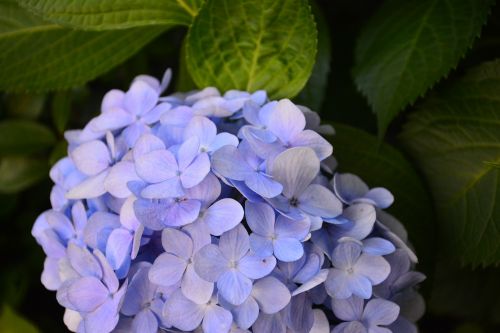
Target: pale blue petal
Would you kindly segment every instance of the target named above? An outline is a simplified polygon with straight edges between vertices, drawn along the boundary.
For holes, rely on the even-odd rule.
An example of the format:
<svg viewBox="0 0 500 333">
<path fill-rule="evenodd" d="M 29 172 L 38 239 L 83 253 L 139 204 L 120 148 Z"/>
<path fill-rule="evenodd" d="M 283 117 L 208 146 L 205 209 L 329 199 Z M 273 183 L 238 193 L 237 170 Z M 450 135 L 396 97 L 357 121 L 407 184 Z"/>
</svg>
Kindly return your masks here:
<svg viewBox="0 0 500 333">
<path fill-rule="evenodd" d="M 101 266 L 103 274 L 101 279 L 108 289 L 110 293 L 114 293 L 118 290 L 119 284 L 117 274 L 121 273 L 118 270 L 116 273 L 110 265 L 103 253 L 98 250 L 94 250 L 93 254 L 98 260 Z M 123 276 L 120 276 L 120 278 L 124 277 L 128 271 L 129 265 L 126 261 L 126 264 L 118 269 L 126 268 L 126 271 Z M 124 286 L 125 288 L 125 283 Z"/>
<path fill-rule="evenodd" d="M 384 281 L 388 276 L 390 272 L 391 268 L 388 262 L 381 256 L 375 256 L 364 254 L 362 254 L 357 261 L 354 268 L 356 273 L 361 274 L 365 276 L 370 280 L 373 285 L 376 285 Z"/>
<path fill-rule="evenodd" d="M 282 185 L 274 180 L 269 176 L 261 172 L 252 172 L 245 177 L 245 184 L 252 190 L 257 193 L 266 198 L 271 198 L 275 197 L 281 193 L 283 189 Z"/>
<path fill-rule="evenodd" d="M 328 269 L 322 269 L 314 276 L 305 282 L 299 287 L 295 290 L 293 291 L 292 295 L 295 296 L 301 293 L 308 291 L 326 281 L 327 278 L 329 273 Z"/>
<path fill-rule="evenodd" d="M 199 184 L 206 176 L 210 170 L 210 161 L 207 153 L 202 153 L 196 157 L 188 167 L 182 171 L 180 177 L 182 184 L 185 188 L 191 188 Z"/>
<path fill-rule="evenodd" d="M 357 261 L 361 254 L 362 246 L 355 241 L 347 240 L 347 241 L 339 243 L 337 247 L 334 250 L 332 254 L 332 263 L 334 267 L 341 269 L 347 269 L 353 267 Z"/>
<path fill-rule="evenodd" d="M 342 216 L 352 222 L 353 224 L 352 228 L 342 233 L 343 236 L 350 237 L 361 240 L 367 237 L 371 232 L 375 223 L 376 219 L 376 213 L 375 208 L 371 205 L 362 203 L 358 203 L 348 207 L 343 211 Z"/>
<path fill-rule="evenodd" d="M 370 200 L 378 207 L 384 209 L 389 207 L 394 201 L 394 197 L 391 192 L 384 188 L 374 188 L 368 191 L 364 196 L 364 198 Z"/>
<path fill-rule="evenodd" d="M 191 137 L 182 143 L 178 150 L 177 154 L 177 158 L 179 166 L 179 170 L 183 171 L 190 165 L 199 153 L 200 142 L 197 137 Z"/>
<path fill-rule="evenodd" d="M 328 319 L 323 311 L 319 309 L 314 309 L 313 312 L 314 318 L 314 322 L 312 327 L 309 333 L 329 333 L 330 331 L 330 325 Z"/>
<path fill-rule="evenodd" d="M 62 282 L 60 278 L 59 271 L 59 259 L 55 259 L 50 257 L 46 257 L 44 263 L 44 268 L 41 277 L 41 281 L 45 288 L 52 291 L 56 291 L 60 287 Z"/>
<path fill-rule="evenodd" d="M 310 223 L 309 219 L 295 220 L 290 219 L 281 215 L 277 217 L 275 228 L 276 236 L 280 238 L 281 237 L 294 238 L 299 240 L 303 240 L 309 233 L 310 229 Z"/>
<path fill-rule="evenodd" d="M 167 213 L 166 218 L 164 222 L 165 225 L 175 227 L 182 226 L 194 222 L 198 217 L 201 206 L 200 202 L 196 200 L 183 200 L 185 201 L 175 202 L 170 206 L 168 208 L 166 212 Z"/>
<path fill-rule="evenodd" d="M 300 241 L 294 238 L 286 237 L 280 237 L 275 239 L 273 243 L 274 253 L 277 259 L 286 262 L 291 262 L 297 260 L 303 256 L 304 252 L 302 244 Z"/>
<path fill-rule="evenodd" d="M 254 233 L 261 236 L 270 237 L 274 235 L 274 230 L 275 216 L 274 209 L 266 203 L 254 203 L 246 200 L 245 206 L 245 210 L 246 220 L 249 226 Z"/>
<path fill-rule="evenodd" d="M 125 94 L 123 91 L 116 89 L 112 89 L 105 94 L 101 103 L 101 112 L 104 113 L 115 107 L 120 107 L 123 105 L 123 101 Z"/>
<path fill-rule="evenodd" d="M 136 172 L 142 179 L 150 183 L 157 183 L 175 177 L 179 168 L 178 167 L 177 162 L 173 154 L 167 150 L 154 150 L 140 156 L 135 160 Z"/>
<path fill-rule="evenodd" d="M 184 140 L 187 140 L 193 137 L 198 137 L 200 146 L 207 148 L 212 142 L 216 136 L 217 132 L 216 125 L 212 121 L 205 117 L 201 116 L 194 116 L 189 122 L 186 126 L 184 132 Z"/>
<path fill-rule="evenodd" d="M 145 81 L 138 80 L 133 82 L 130 88 L 126 93 L 123 103 L 126 109 L 131 113 L 137 115 L 141 115 L 150 110 L 155 106 L 158 100 L 158 92 L 148 84 Z"/>
<path fill-rule="evenodd" d="M 320 162 L 313 150 L 309 148 L 298 147 L 289 149 L 278 155 L 272 164 L 271 174 L 273 178 L 283 185 L 283 194 L 288 198 L 299 197 L 314 179 L 317 175 L 320 169 Z"/>
<path fill-rule="evenodd" d="M 352 293 L 349 287 L 349 277 L 345 271 L 337 269 L 330 269 L 327 279 L 324 284 L 327 292 L 332 298 L 345 299 L 351 297 Z"/>
<path fill-rule="evenodd" d="M 272 256 L 262 258 L 262 257 L 254 255 L 247 255 L 241 259 L 238 264 L 238 270 L 248 277 L 252 279 L 259 279 L 270 274 L 276 265 L 276 259 Z"/>
<path fill-rule="evenodd" d="M 211 243 L 211 236 L 207 227 L 205 224 L 199 221 L 195 221 L 195 222 L 190 224 L 183 227 L 182 230 L 188 233 L 193 241 L 193 255 L 206 245 Z"/>
<path fill-rule="evenodd" d="M 152 201 L 152 200 L 139 199 L 134 202 L 134 210 L 137 217 L 140 222 L 145 226 L 153 230 L 162 230 L 164 227 L 167 220 L 168 214 L 168 208 L 170 205 L 170 203 L 163 200 L 156 200 Z"/>
<path fill-rule="evenodd" d="M 195 329 L 200 325 L 205 314 L 205 305 L 199 305 L 191 301 L 184 296 L 180 290 L 178 290 L 168 297 L 163 310 L 163 314 L 167 321 L 177 328 L 184 331 L 191 331 Z"/>
<path fill-rule="evenodd" d="M 280 311 L 287 306 L 291 299 L 290 291 L 288 289 L 284 284 L 277 279 L 273 277 L 266 277 L 255 282 L 252 291 L 252 295 L 256 300 L 259 305 L 260 310 L 265 313 L 270 314 L 275 313 Z"/>
<path fill-rule="evenodd" d="M 128 182 L 133 181 L 139 181 L 140 179 L 136 172 L 134 163 L 126 161 L 121 161 L 116 164 L 111 168 L 109 173 L 105 181 L 104 186 L 105 190 L 114 196 L 120 198 L 126 198 L 131 195 L 131 193 L 127 185 Z"/>
<path fill-rule="evenodd" d="M 292 138 L 299 133 L 305 128 L 305 117 L 298 107 L 293 104 L 289 99 L 281 99 L 278 103 L 267 119 L 267 126 L 274 134 L 280 138 L 283 143 L 289 143 L 291 138 Z"/>
<path fill-rule="evenodd" d="M 221 148 L 213 153 L 211 159 L 213 169 L 218 173 L 223 176 L 232 179 L 242 181 L 247 177 L 247 175 L 253 172 L 250 167 L 243 158 L 240 153 L 236 147 L 227 145 Z"/>
<path fill-rule="evenodd" d="M 72 282 L 67 292 L 68 301 L 72 304 L 72 309 L 81 312 L 90 312 L 96 309 L 107 300 L 109 292 L 107 288 L 95 277 L 83 277 Z"/>
<path fill-rule="evenodd" d="M 349 204 L 355 199 L 363 197 L 369 190 L 368 186 L 357 176 L 353 174 L 347 173 L 335 173 L 333 180 L 333 187 L 335 192 L 340 199 L 344 202 Z"/>
<path fill-rule="evenodd" d="M 196 272 L 193 264 L 189 264 L 187 267 L 181 283 L 181 290 L 185 297 L 198 304 L 203 304 L 207 303 L 210 299 L 212 295 L 214 287 L 214 283 L 206 281 L 199 276 Z"/>
<path fill-rule="evenodd" d="M 207 224 L 212 235 L 219 236 L 223 233 L 234 228 L 238 224 L 242 221 L 244 214 L 242 206 L 236 200 L 229 198 L 225 198 L 216 202 L 207 209 L 203 214 L 203 222 Z"/>
<path fill-rule="evenodd" d="M 222 274 L 228 269 L 228 261 L 224 257 L 219 249 L 219 247 L 213 244 L 209 244 L 204 247 L 199 251 L 195 254 L 194 261 L 194 266 L 196 271 L 199 276 L 208 281 L 213 282 L 217 281 Z"/>
<path fill-rule="evenodd" d="M 119 216 L 115 214 L 104 212 L 97 212 L 89 217 L 88 222 L 83 231 L 84 239 L 85 243 L 92 249 L 99 249 L 105 253 L 107 239 L 112 231 L 117 228 L 121 227 Z"/>
<path fill-rule="evenodd" d="M 363 326 L 363 324 L 357 321 L 353 322 L 348 322 L 342 323 L 334 327 L 332 331 L 332 333 L 368 333 L 367 329 Z"/>
<path fill-rule="evenodd" d="M 67 192 L 66 197 L 68 199 L 89 199 L 96 198 L 106 193 L 106 190 L 104 186 L 104 182 L 108 175 L 109 169 L 107 169 L 94 176 L 89 177 L 77 185 Z"/>
<path fill-rule="evenodd" d="M 149 125 L 151 125 L 159 121 L 162 115 L 171 109 L 171 105 L 168 103 L 161 103 L 156 106 L 150 111 L 144 114 L 141 118 L 141 120 L 145 123 Z"/>
<path fill-rule="evenodd" d="M 389 325 L 395 321 L 399 315 L 400 309 L 398 305 L 392 302 L 382 299 L 371 299 L 367 304 L 363 313 L 363 320 L 368 323 L 370 329 L 374 326 Z"/>
<path fill-rule="evenodd" d="M 221 252 L 228 260 L 232 260 L 236 261 L 240 259 L 248 252 L 249 248 L 249 238 L 248 234 L 243 225 L 239 224 L 234 228 L 226 232 L 220 237 L 219 246 Z"/>
<path fill-rule="evenodd" d="M 185 233 L 181 231 L 175 229 L 169 228 L 165 228 L 162 233 L 162 244 L 165 251 L 181 258 L 187 260 L 192 256 L 193 252 L 193 243 L 191 238 Z"/>
<path fill-rule="evenodd" d="M 156 199 L 169 198 L 183 196 L 185 193 L 179 178 L 178 177 L 174 177 L 159 183 L 153 184 L 145 187 L 140 193 L 141 196 L 147 199 Z"/>
<path fill-rule="evenodd" d="M 364 304 L 364 299 L 354 296 L 346 299 L 339 299 L 333 298 L 331 303 L 332 307 L 332 311 L 333 311 L 336 317 L 343 321 L 357 321 L 361 320 L 363 314 Z"/>
<path fill-rule="evenodd" d="M 285 321 L 288 327 L 296 331 L 301 332 L 309 332 L 313 325 L 314 319 L 312 308 L 312 302 L 305 292 L 296 296 L 292 297 L 291 301 L 285 310 Z"/>
<path fill-rule="evenodd" d="M 101 132 L 109 131 L 113 131 L 124 127 L 134 122 L 135 116 L 124 110 L 120 107 L 113 107 L 106 112 L 101 114 L 92 121 L 92 129 L 95 131 L 103 131 Z"/>
<path fill-rule="evenodd" d="M 304 147 L 308 147 L 314 150 L 318 158 L 322 160 L 332 155 L 333 149 L 332 145 L 320 135 L 316 132 L 312 130 L 304 130 L 293 137 L 293 138 L 290 142 L 292 146 L 297 147 L 301 146 Z"/>
<path fill-rule="evenodd" d="M 347 288 L 351 291 L 353 295 L 355 295 L 364 299 L 369 299 L 372 295 L 372 282 L 366 277 L 360 274 L 353 274 L 347 278 Z"/>
<path fill-rule="evenodd" d="M 161 139 L 154 135 L 150 134 L 143 134 L 137 141 L 133 149 L 133 156 L 135 161 L 141 156 L 156 150 L 165 150 L 165 145 Z"/>
<path fill-rule="evenodd" d="M 224 146 L 228 145 L 233 146 L 238 146 L 239 141 L 237 137 L 234 135 L 226 132 L 222 132 L 222 133 L 217 134 L 213 140 L 209 145 L 207 149 L 207 150 L 212 152 L 216 151 Z"/>
<path fill-rule="evenodd" d="M 187 197 L 201 201 L 203 208 L 206 208 L 212 203 L 220 196 L 222 187 L 220 181 L 214 174 L 210 172 L 199 184 L 191 188 L 185 190 Z"/>
<path fill-rule="evenodd" d="M 149 272 L 149 277 L 150 281 L 158 285 L 167 287 L 174 285 L 180 281 L 185 271 L 187 265 L 186 261 L 176 256 L 167 253 L 163 253 L 155 260 Z"/>
<path fill-rule="evenodd" d="M 134 317 L 132 325 L 132 333 L 158 333 L 158 321 L 156 317 L 150 309 L 146 308 L 140 312 Z"/>
<path fill-rule="evenodd" d="M 257 234 L 253 233 L 249 236 L 250 246 L 250 247 L 254 253 L 258 255 L 260 257 L 267 257 L 272 255 L 274 251 L 273 246 L 273 242 L 271 238 L 261 236 Z"/>
<path fill-rule="evenodd" d="M 70 243 L 67 249 L 67 255 L 72 266 L 74 270 L 78 272 L 82 276 L 92 276 L 100 279 L 103 273 L 100 265 L 97 259 L 85 248 L 85 249 L 78 246 L 73 243 Z"/>
<path fill-rule="evenodd" d="M 241 273 L 234 269 L 227 271 L 220 276 L 217 281 L 217 285 L 218 291 L 222 297 L 230 303 L 234 305 L 239 305 L 243 303 L 250 294 L 252 289 L 252 281 L 247 277 Z"/>
<path fill-rule="evenodd" d="M 128 230 L 121 228 L 117 228 L 111 232 L 107 242 L 106 249 L 106 257 L 110 264 L 113 269 L 117 269 L 122 266 L 125 260 L 130 259 L 131 250 L 132 246 L 133 236 Z"/>
<path fill-rule="evenodd" d="M 265 314 L 261 313 L 258 318 L 252 327 L 252 331 L 255 333 L 286 333 L 287 329 L 284 321 L 280 313 L 274 314 Z"/>
<path fill-rule="evenodd" d="M 204 333 L 228 333 L 231 327 L 233 320 L 231 313 L 227 310 L 219 306 L 213 305 L 208 307 L 202 324 L 203 330 Z"/>
<path fill-rule="evenodd" d="M 305 191 L 299 196 L 299 208 L 314 216 L 319 216 L 327 218 L 332 218 L 342 214 L 342 204 L 332 192 L 322 185 L 312 184 L 305 189 Z"/>
<path fill-rule="evenodd" d="M 372 255 L 387 255 L 393 253 L 396 249 L 394 245 L 389 241 L 385 239 L 377 237 L 372 237 L 363 240 L 363 252 Z"/>
<path fill-rule="evenodd" d="M 231 311 L 233 315 L 235 322 L 239 327 L 243 329 L 247 329 L 251 327 L 254 322 L 256 321 L 259 314 L 259 306 L 254 298 L 250 296 L 240 305 L 232 308 Z"/>
<path fill-rule="evenodd" d="M 85 316 L 84 321 L 85 333 L 108 333 L 112 331 L 116 326 L 119 320 L 118 308 L 118 304 L 114 301 L 107 301 L 94 311 L 90 313 Z"/>
<path fill-rule="evenodd" d="M 101 141 L 96 140 L 84 143 L 79 146 L 71 152 L 71 157 L 77 168 L 83 173 L 91 176 L 96 175 L 104 170 L 108 167 L 111 162 L 111 158 L 110 153 L 106 144 Z"/>
</svg>

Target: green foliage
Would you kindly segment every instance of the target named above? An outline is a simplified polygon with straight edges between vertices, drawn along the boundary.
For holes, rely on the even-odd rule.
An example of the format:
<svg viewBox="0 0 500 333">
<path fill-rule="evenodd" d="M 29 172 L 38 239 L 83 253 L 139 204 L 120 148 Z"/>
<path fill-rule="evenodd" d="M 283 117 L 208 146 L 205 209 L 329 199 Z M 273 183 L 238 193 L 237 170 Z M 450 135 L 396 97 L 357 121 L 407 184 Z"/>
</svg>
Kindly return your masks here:
<svg viewBox="0 0 500 333">
<path fill-rule="evenodd" d="M 0 0 L 0 67 L 0 89 L 12 91 L 29 90 L 44 91 L 67 88 L 80 85 L 100 75 L 125 60 L 166 29 L 166 27 L 155 27 L 137 28 L 120 31 L 90 32 L 70 30 L 54 24 L 46 22 L 20 8 L 13 0 Z"/>
<path fill-rule="evenodd" d="M 16 313 L 8 306 L 4 304 L 3 308 L 2 313 L 0 317 L 0 332 L 5 333 L 35 333 L 39 332 L 37 328 L 23 317 Z"/>
<path fill-rule="evenodd" d="M 55 142 L 55 137 L 52 131 L 43 125 L 36 122 L 25 120 L 8 120 L 0 122 L 0 155 L 24 155 L 45 150 L 51 147 Z"/>
<path fill-rule="evenodd" d="M 40 15 L 45 19 L 59 24 L 85 30 L 100 30 L 121 29 L 149 25 L 189 25 L 204 0 L 164 0 L 160 1 L 154 0 L 139 1 L 133 0 L 81 0 L 77 1 L 65 0 L 17 0 L 22 6 Z"/>
<path fill-rule="evenodd" d="M 54 94 L 52 101 L 51 110 L 53 123 L 59 133 L 63 133 L 66 128 L 71 112 L 71 98 L 72 96 L 71 91 L 62 91 Z"/>
<path fill-rule="evenodd" d="M 19 94 L 11 94 L 6 96 L 7 107 L 8 111 L 8 115 L 12 117 L 19 118 L 34 120 L 40 116 L 43 111 L 47 96 L 43 94 L 30 94 L 23 93 Z"/>
<path fill-rule="evenodd" d="M 318 34 L 318 40 L 316 60 L 310 77 L 306 84 L 297 97 L 296 97 L 295 102 L 307 106 L 315 111 L 319 111 L 323 103 L 325 97 L 329 74 L 330 74 L 331 50 L 331 39 L 328 24 L 324 15 L 317 6 L 312 6 L 313 12 L 317 24 Z"/>
<path fill-rule="evenodd" d="M 430 270 L 428 260 L 434 255 L 432 236 L 434 232 L 434 227 L 432 215 L 432 207 L 428 194 L 415 170 L 402 153 L 389 144 L 379 142 L 377 138 L 361 130 L 345 125 L 335 124 L 336 135 L 331 139 L 334 150 L 334 155 L 339 164 L 339 171 L 357 174 L 371 187 L 381 186 L 390 190 L 395 197 L 395 202 L 389 210 L 397 219 L 401 221 L 408 230 L 410 240 L 414 243 L 419 256 L 426 269 Z"/>
<path fill-rule="evenodd" d="M 0 193 L 15 193 L 23 190 L 31 186 L 41 180 L 46 178 L 48 171 L 48 166 L 45 161 L 24 157 L 5 157 L 0 160 Z"/>
<path fill-rule="evenodd" d="M 271 98 L 294 97 L 306 83 L 313 67 L 316 53 L 317 33 L 308 0 L 273 0 L 249 1 L 211 0 L 203 6 L 193 23 L 188 34 L 186 48 L 188 68 L 194 81 L 199 87 L 214 86 L 221 90 L 238 89 L 249 91 L 265 89 Z"/>
<path fill-rule="evenodd" d="M 442 240 L 451 254 L 465 264 L 482 265 L 498 264 L 500 260 L 500 202 L 498 198 L 500 190 L 500 170 L 493 165 L 500 162 L 500 101 L 498 93 L 500 89 L 500 60 L 486 63 L 471 71 L 463 78 L 451 84 L 440 93 L 426 100 L 412 116 L 406 126 L 401 138 L 411 154 L 417 161 L 426 176 L 433 194 L 442 231 Z"/>
<path fill-rule="evenodd" d="M 387 0 L 382 6 L 375 16 L 369 21 L 359 39 L 356 51 L 356 66 L 354 70 L 355 81 L 359 89 L 367 98 L 377 116 L 380 135 L 384 134 L 389 124 L 399 111 L 422 95 L 435 83 L 457 65 L 480 32 L 490 10 L 493 0 Z"/>
</svg>

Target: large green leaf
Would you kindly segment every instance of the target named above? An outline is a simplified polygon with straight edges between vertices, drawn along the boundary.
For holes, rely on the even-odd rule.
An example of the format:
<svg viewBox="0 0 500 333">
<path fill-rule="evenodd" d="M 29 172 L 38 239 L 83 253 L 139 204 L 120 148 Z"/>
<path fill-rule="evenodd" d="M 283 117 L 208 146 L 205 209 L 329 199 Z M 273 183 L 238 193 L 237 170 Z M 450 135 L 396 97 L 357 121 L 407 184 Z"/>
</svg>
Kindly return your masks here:
<svg viewBox="0 0 500 333">
<path fill-rule="evenodd" d="M 330 27 L 329 27 L 325 17 L 318 6 L 313 5 L 313 12 L 316 19 L 318 31 L 318 40 L 316 61 L 311 74 L 305 86 L 300 93 L 295 99 L 294 102 L 305 105 L 313 110 L 318 112 L 321 110 L 326 92 L 328 81 L 328 77 L 330 73 L 331 52 Z"/>
<path fill-rule="evenodd" d="M 48 176 L 48 163 L 45 161 L 22 157 L 5 157 L 0 160 L 0 193 L 15 193 L 23 190 Z"/>
<path fill-rule="evenodd" d="M 70 30 L 55 24 L 48 23 L 34 16 L 21 8 L 12 0 L 0 0 L 0 57 L 0 90 L 33 90 L 42 91 L 67 88 L 80 85 L 102 74 L 125 60 L 167 28 L 163 26 L 159 27 L 136 28 L 117 31 L 91 32 Z"/>
<path fill-rule="evenodd" d="M 361 130 L 343 124 L 334 124 L 336 133 L 331 140 L 334 150 L 334 155 L 338 162 L 340 172 L 347 172 L 357 174 L 371 187 L 383 186 L 393 193 L 395 201 L 388 211 L 404 224 L 408 231 L 410 240 L 415 247 L 426 272 L 430 274 L 433 255 L 433 242 L 434 228 L 431 202 L 421 180 L 413 167 L 400 151 L 388 144 L 379 142 L 376 137 Z"/>
<path fill-rule="evenodd" d="M 390 0 L 385 2 L 367 25 L 358 42 L 356 52 L 356 65 L 354 71 L 355 80 L 359 90 L 367 97 L 377 115 L 379 130 L 382 135 L 390 122 L 398 112 L 421 96 L 435 83 L 457 65 L 480 32 L 489 12 L 493 0 Z"/>
<path fill-rule="evenodd" d="M 256 0 L 246 1 L 212 0 L 205 4 L 194 21 L 188 34 L 186 48 L 188 69 L 195 83 L 200 87 L 215 86 L 221 90 L 238 89 L 249 91 L 265 89 L 272 98 L 292 97 L 298 93 L 305 84 L 310 74 L 315 61 L 317 36 L 314 20 L 307 0 Z"/>
<path fill-rule="evenodd" d="M 500 264 L 500 169 L 495 166 L 500 162 L 500 59 L 480 66 L 461 79 L 450 85 L 439 94 L 426 100 L 411 117 L 405 128 L 401 139 L 426 175 L 437 206 L 442 235 L 441 239 L 447 246 L 449 254 L 467 264 Z"/>
<path fill-rule="evenodd" d="M 0 155 L 10 155 L 14 154 L 19 155 L 26 155 L 35 152 L 42 151 L 49 148 L 55 144 L 56 140 L 54 133 L 48 128 L 34 121 L 22 120 L 8 120 L 0 122 Z"/>
<path fill-rule="evenodd" d="M 141 1 L 133 0 L 81 0 L 77 1 L 67 0 L 17 0 L 22 6 L 40 15 L 47 20 L 79 29 L 92 30 L 100 30 L 119 29 L 149 25 L 184 25 L 189 26 L 193 18 L 197 13 L 204 0 L 145 0 Z"/>
</svg>

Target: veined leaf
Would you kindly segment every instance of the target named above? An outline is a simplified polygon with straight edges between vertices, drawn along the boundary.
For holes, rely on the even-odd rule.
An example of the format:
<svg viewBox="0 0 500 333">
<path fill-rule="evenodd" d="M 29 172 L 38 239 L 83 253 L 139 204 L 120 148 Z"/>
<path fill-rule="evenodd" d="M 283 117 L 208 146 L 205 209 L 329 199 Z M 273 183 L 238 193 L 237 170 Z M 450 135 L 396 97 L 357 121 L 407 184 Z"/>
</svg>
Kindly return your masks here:
<svg viewBox="0 0 500 333">
<path fill-rule="evenodd" d="M 8 120 L 0 122 L 0 155 L 25 155 L 47 149 L 54 145 L 56 141 L 54 133 L 48 128 L 43 125 L 33 121 L 23 120 Z"/>
<path fill-rule="evenodd" d="M 195 83 L 200 87 L 214 86 L 223 91 L 234 89 L 250 91 L 265 89 L 272 98 L 292 97 L 298 93 L 307 81 L 315 61 L 317 38 L 317 33 L 308 0 L 258 0 L 246 1 L 210 0 L 203 6 L 188 33 L 186 47 L 188 69 Z"/>
<path fill-rule="evenodd" d="M 0 0 L 0 67 L 0 89 L 9 91 L 28 90 L 44 91 L 67 88 L 80 85 L 102 74 L 125 60 L 166 29 L 164 26 L 158 27 L 135 28 L 117 31 L 91 32 L 70 30 L 55 24 L 48 23 L 27 12 L 11 0 Z"/>
<path fill-rule="evenodd" d="M 434 255 L 433 242 L 434 231 L 433 210 L 429 196 L 420 178 L 412 165 L 398 149 L 386 143 L 382 143 L 374 136 L 362 130 L 337 123 L 333 125 L 337 133 L 331 139 L 334 150 L 334 155 L 339 164 L 339 171 L 353 173 L 359 176 L 371 187 L 384 187 L 391 191 L 395 198 L 394 204 L 387 211 L 394 215 L 408 230 L 409 238 L 415 247 L 418 256 L 425 272 L 430 275 L 432 269 L 431 262 Z"/>
<path fill-rule="evenodd" d="M 465 264 L 482 265 L 499 264 L 500 258 L 500 169 L 496 167 L 500 161 L 500 70 L 500 60 L 492 62 L 486 63 L 473 70 L 462 79 L 452 84 L 439 94 L 426 100 L 411 117 L 405 128 L 401 138 L 408 150 L 416 160 L 425 174 L 433 194 L 441 228 L 441 239 L 450 254 Z"/>
<path fill-rule="evenodd" d="M 23 157 L 5 157 L 0 160 L 0 193 L 15 193 L 23 190 L 43 179 L 47 177 L 49 169 L 47 161 L 43 161 L 35 159 Z"/>
<path fill-rule="evenodd" d="M 355 80 L 359 90 L 366 96 L 378 118 L 378 125 L 380 134 L 384 133 L 391 120 L 406 106 L 421 96 L 435 83 L 457 65 L 480 32 L 494 0 L 388 0 L 367 25 L 358 42 L 356 52 L 356 65 L 354 71 Z"/>
<path fill-rule="evenodd" d="M 189 26 L 204 0 L 145 0 L 141 1 L 133 0 L 81 0 L 77 1 L 67 0 L 17 0 L 20 5 L 40 15 L 46 20 L 79 29 L 90 30 L 100 30 L 121 29 L 149 25 L 182 25 Z"/>
</svg>

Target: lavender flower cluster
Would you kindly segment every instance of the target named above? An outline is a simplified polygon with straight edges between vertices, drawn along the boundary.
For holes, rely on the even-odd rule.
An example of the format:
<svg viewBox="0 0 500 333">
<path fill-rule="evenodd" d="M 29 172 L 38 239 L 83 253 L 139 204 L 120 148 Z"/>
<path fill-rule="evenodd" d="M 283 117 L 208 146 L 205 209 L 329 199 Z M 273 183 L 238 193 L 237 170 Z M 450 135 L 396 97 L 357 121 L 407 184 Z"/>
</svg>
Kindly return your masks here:
<svg viewBox="0 0 500 333">
<path fill-rule="evenodd" d="M 157 331 L 222 333 L 229 332 L 278 333 L 349 333 L 417 332 L 415 321 L 423 314 L 424 304 L 415 287 L 425 276 L 412 270 L 416 257 L 408 245 L 406 232 L 399 222 L 383 210 L 393 203 L 393 195 L 383 187 L 370 189 L 354 174 L 336 173 L 332 146 L 319 133 L 332 134 L 332 127 L 321 125 L 317 114 L 288 100 L 269 101 L 264 91 L 253 92 L 229 91 L 222 95 L 214 88 L 161 97 L 172 75 L 167 70 L 161 82 L 150 76 L 138 76 L 127 91 L 111 90 L 104 96 L 101 113 L 82 129 L 67 132 L 68 154 L 52 168 L 50 175 L 55 184 L 51 193 L 52 209 L 40 214 L 31 232 L 47 255 L 41 280 L 47 289 L 57 291 L 57 300 L 65 309 L 64 322 L 71 331 L 88 333 L 127 332 L 153 333 Z"/>
</svg>

